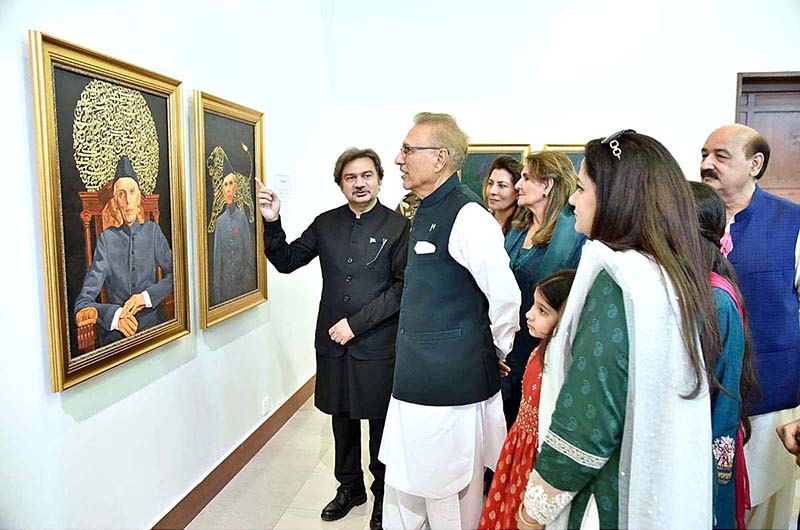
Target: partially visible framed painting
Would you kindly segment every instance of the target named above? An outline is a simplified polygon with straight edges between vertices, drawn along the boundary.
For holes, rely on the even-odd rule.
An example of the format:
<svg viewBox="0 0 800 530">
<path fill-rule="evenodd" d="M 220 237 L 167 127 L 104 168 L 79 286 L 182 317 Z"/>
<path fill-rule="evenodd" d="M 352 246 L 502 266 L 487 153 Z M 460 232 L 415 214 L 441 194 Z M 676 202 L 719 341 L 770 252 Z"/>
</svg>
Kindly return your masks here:
<svg viewBox="0 0 800 530">
<path fill-rule="evenodd" d="M 195 167 L 197 199 L 198 255 L 200 324 L 203 329 L 266 301 L 267 297 L 266 266 L 263 249 L 263 227 L 256 206 L 254 178 L 263 182 L 263 114 L 259 112 L 200 91 L 194 91 L 195 141 Z"/>
<path fill-rule="evenodd" d="M 544 144 L 544 150 L 550 150 L 564 152 L 570 159 L 573 163 L 576 173 L 578 173 L 580 169 L 580 165 L 584 157 L 584 144 Z"/>
<path fill-rule="evenodd" d="M 465 184 L 480 197 L 483 198 L 482 188 L 482 184 L 493 161 L 500 155 L 509 155 L 522 162 L 530 152 L 530 144 L 470 144 L 468 147 L 467 157 L 461 169 L 461 181 Z"/>
<path fill-rule="evenodd" d="M 61 391 L 189 333 L 187 297 L 181 103 L 181 82 L 37 32 L 29 32 L 42 228 L 42 244 L 53 392 Z"/>
</svg>

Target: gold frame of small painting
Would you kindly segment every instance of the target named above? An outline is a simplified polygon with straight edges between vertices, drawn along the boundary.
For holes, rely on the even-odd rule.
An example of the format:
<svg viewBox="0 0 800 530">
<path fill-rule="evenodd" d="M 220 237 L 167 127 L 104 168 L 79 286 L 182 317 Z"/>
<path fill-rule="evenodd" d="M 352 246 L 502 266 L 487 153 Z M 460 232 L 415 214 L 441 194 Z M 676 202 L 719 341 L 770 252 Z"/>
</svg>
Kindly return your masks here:
<svg viewBox="0 0 800 530">
<path fill-rule="evenodd" d="M 59 392 L 190 333 L 185 240 L 186 236 L 182 147 L 181 82 L 33 30 L 29 35 L 40 200 L 45 301 L 51 362 L 51 390 Z M 121 166 L 127 156 L 135 178 L 126 179 L 136 183 L 128 199 L 120 199 L 115 178 L 116 168 Z"/>
<path fill-rule="evenodd" d="M 195 89 L 193 96 L 195 135 L 195 184 L 196 190 L 200 325 L 204 329 L 267 301 L 267 277 L 263 238 L 263 226 L 257 206 L 254 178 L 264 183 L 264 118 L 260 112 Z"/>
<path fill-rule="evenodd" d="M 460 173 L 461 181 L 471 189 L 477 193 L 479 197 L 483 198 L 482 189 L 483 182 L 487 175 L 488 169 L 495 158 L 501 155 L 520 156 L 519 160 L 523 163 L 531 150 L 529 144 L 481 144 L 469 144 L 465 161 Z M 470 155 L 478 155 L 471 162 Z"/>
<path fill-rule="evenodd" d="M 580 169 L 580 163 L 583 158 L 585 150 L 585 144 L 544 144 L 543 150 L 564 152 L 574 164 L 576 173 L 578 173 Z"/>
</svg>

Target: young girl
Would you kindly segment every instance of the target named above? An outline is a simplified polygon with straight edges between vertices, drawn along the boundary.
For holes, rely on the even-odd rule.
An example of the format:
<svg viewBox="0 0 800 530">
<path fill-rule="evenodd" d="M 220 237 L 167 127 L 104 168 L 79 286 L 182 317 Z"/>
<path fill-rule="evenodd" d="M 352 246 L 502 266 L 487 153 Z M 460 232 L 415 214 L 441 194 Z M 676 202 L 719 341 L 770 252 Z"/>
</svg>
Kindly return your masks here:
<svg viewBox="0 0 800 530">
<path fill-rule="evenodd" d="M 533 467 L 537 446 L 539 392 L 541 385 L 544 352 L 557 324 L 575 275 L 575 270 L 563 270 L 547 277 L 537 284 L 534 293 L 534 303 L 526 315 L 528 331 L 532 336 L 542 340 L 529 357 L 522 381 L 522 399 L 517 418 L 510 430 L 499 458 L 493 480 L 479 524 L 479 530 L 517 529 L 515 516 L 524 494 L 529 475 Z"/>
</svg>

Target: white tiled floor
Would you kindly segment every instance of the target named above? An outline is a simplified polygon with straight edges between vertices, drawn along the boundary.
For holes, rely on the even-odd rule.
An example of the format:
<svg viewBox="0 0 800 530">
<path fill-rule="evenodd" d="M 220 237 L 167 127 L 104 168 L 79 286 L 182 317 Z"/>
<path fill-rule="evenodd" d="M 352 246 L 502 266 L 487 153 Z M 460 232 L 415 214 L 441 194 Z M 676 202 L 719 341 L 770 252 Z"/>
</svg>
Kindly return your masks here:
<svg viewBox="0 0 800 530">
<path fill-rule="evenodd" d="M 312 397 L 206 507 L 188 526 L 188 530 L 254 529 L 296 530 L 300 529 L 349 530 L 368 529 L 372 506 L 372 495 L 368 492 L 368 503 L 353 509 L 344 519 L 332 523 L 320 520 L 320 511 L 335 495 L 337 483 L 333 475 L 334 456 L 330 417 L 314 409 Z M 366 485 L 370 485 L 371 477 L 367 469 L 368 457 L 368 423 L 362 421 L 362 456 Z"/>
<path fill-rule="evenodd" d="M 368 503 L 353 509 L 344 519 L 333 522 L 322 521 L 319 516 L 322 508 L 334 497 L 337 483 L 333 475 L 334 456 L 330 417 L 314 409 L 312 397 L 242 470 L 207 506 L 188 526 L 188 530 L 255 529 L 297 530 L 303 529 L 344 530 L 367 530 L 372 507 L 372 495 L 368 492 Z M 362 459 L 367 486 L 372 479 L 366 468 L 368 460 L 368 423 L 362 421 Z M 794 514 L 800 507 L 800 484 L 796 490 Z"/>
</svg>

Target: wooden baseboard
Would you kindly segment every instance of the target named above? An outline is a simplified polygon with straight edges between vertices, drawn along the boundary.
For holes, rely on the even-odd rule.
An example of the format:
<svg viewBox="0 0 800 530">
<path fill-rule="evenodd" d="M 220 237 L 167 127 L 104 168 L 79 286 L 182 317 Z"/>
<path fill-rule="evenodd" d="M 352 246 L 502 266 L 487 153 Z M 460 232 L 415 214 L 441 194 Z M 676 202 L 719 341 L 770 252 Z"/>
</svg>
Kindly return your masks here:
<svg viewBox="0 0 800 530">
<path fill-rule="evenodd" d="M 268 418 L 241 444 L 194 488 L 154 526 L 154 530 L 171 530 L 176 529 L 183 530 L 272 437 L 313 394 L 316 376 L 313 376 L 299 389 L 276 411 Z"/>
</svg>

